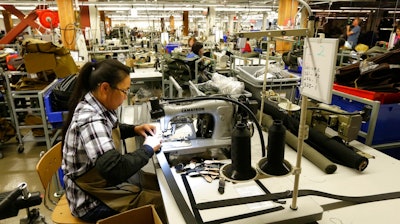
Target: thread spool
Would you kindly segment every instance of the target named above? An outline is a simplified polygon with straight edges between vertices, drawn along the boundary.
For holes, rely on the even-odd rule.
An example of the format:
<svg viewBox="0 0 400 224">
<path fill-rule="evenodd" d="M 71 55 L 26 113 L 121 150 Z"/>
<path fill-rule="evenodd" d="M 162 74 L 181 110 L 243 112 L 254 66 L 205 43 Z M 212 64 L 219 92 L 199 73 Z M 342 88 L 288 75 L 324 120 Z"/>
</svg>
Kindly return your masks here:
<svg viewBox="0 0 400 224">
<path fill-rule="evenodd" d="M 231 144 L 231 154 L 232 164 L 228 164 L 221 168 L 222 174 L 228 179 L 234 181 L 241 181 L 250 180 L 256 177 L 257 173 L 255 169 L 251 165 L 251 133 L 248 127 L 243 123 L 238 123 L 235 127 L 232 133 Z"/>
<path fill-rule="evenodd" d="M 285 140 L 286 129 L 281 120 L 274 120 L 274 121 L 270 128 L 269 127 L 268 135 L 267 158 L 264 158 L 258 163 L 262 173 L 269 175 L 280 176 L 288 174 L 291 170 L 291 164 L 284 160 Z"/>
</svg>

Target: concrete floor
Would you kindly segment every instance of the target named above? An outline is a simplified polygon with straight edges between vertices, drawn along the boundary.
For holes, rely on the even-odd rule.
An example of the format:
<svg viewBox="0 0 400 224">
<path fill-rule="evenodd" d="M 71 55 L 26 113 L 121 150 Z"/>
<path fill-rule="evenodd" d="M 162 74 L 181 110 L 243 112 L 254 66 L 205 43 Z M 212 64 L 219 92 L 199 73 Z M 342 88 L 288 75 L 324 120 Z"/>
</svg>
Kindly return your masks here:
<svg viewBox="0 0 400 224">
<path fill-rule="evenodd" d="M 1 176 L 0 192 L 4 192 L 14 190 L 21 182 L 26 182 L 29 191 L 34 192 L 39 191 L 44 195 L 44 190 L 38 176 L 36 169 L 36 164 L 39 160 L 41 152 L 47 150 L 45 142 L 28 142 L 24 143 L 24 151 L 19 154 L 17 150 L 18 144 L 15 138 L 5 143 L 0 146 L 0 149 L 3 154 L 3 157 L 0 161 L 0 178 Z M 21 219 L 27 217 L 27 213 L 25 209 L 19 211 L 18 216 L 13 217 L 6 219 L 0 220 L 0 224 L 19 224 Z M 45 217 L 46 223 L 51 223 L 51 212 L 43 204 L 32 208 L 39 208 L 40 214 Z"/>
</svg>

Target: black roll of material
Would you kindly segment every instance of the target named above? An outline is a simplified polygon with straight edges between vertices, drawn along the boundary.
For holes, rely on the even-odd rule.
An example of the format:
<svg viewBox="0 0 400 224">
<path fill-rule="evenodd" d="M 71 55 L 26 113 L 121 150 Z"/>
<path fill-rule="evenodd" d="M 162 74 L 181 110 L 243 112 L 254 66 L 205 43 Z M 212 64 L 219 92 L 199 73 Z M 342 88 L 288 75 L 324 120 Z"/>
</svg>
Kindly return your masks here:
<svg viewBox="0 0 400 224">
<path fill-rule="evenodd" d="M 363 171 L 368 165 L 368 158 L 362 156 L 358 154 L 344 144 L 335 140 L 330 138 L 324 134 L 317 131 L 310 127 L 309 130 L 309 137 L 305 142 L 332 161 L 347 167 L 353 168 L 359 171 Z M 296 119 L 281 111 L 275 107 L 265 102 L 264 107 L 264 113 L 271 115 L 274 119 L 278 119 L 282 120 L 286 128 L 292 133 L 297 136 L 298 135 L 299 121 Z"/>
<path fill-rule="evenodd" d="M 369 161 L 367 158 L 360 155 L 355 152 L 344 144 L 326 136 L 322 133 L 310 128 L 309 137 L 306 141 L 309 145 L 313 147 L 321 153 L 326 156 L 334 162 L 348 167 L 353 168 L 359 171 L 363 171 L 368 165 Z"/>
</svg>

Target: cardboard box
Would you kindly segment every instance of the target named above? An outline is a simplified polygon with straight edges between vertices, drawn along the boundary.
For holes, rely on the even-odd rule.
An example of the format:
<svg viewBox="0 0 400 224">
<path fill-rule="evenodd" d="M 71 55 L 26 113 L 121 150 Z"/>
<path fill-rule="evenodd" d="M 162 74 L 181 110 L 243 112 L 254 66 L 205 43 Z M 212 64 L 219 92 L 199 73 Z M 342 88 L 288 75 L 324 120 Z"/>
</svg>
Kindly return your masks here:
<svg viewBox="0 0 400 224">
<path fill-rule="evenodd" d="M 153 205 L 147 205 L 135 209 L 129 210 L 113 216 L 103 219 L 98 221 L 97 224 L 116 224 L 120 223 L 121 224 L 125 223 L 156 224 L 162 224 L 162 223 Z"/>
<path fill-rule="evenodd" d="M 28 73 L 36 73 L 50 70 L 54 71 L 58 78 L 63 78 L 69 75 L 78 73 L 78 68 L 75 63 L 71 55 L 70 54 L 62 55 L 57 55 L 49 53 L 28 53 L 24 55 L 25 66 Z"/>
<path fill-rule="evenodd" d="M 24 60 L 26 69 L 28 73 L 37 73 L 43 71 L 49 70 L 53 70 L 56 66 L 56 61 L 54 55 L 55 54 L 45 53 L 29 53 L 24 55 Z"/>
</svg>

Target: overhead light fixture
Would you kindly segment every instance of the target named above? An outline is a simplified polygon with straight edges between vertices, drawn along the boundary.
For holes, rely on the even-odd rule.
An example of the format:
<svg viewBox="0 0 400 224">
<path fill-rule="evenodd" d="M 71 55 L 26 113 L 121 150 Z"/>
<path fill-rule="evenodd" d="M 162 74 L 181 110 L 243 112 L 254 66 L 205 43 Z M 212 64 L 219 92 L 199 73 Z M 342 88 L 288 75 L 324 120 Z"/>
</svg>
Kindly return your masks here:
<svg viewBox="0 0 400 224">
<path fill-rule="evenodd" d="M 130 13 L 131 13 L 131 17 L 137 17 L 138 16 L 138 12 L 137 9 L 133 8 L 131 8 Z"/>
</svg>

